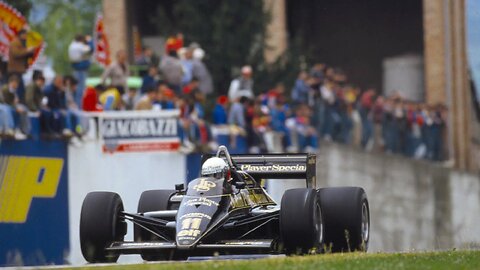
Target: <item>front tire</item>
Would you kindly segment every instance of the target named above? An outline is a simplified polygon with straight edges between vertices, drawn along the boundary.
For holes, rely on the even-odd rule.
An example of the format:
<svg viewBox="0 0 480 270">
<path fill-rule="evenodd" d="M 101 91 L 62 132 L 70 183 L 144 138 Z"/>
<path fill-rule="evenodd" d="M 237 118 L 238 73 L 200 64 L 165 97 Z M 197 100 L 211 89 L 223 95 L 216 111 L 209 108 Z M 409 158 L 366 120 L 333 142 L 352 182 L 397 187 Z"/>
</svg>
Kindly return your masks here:
<svg viewBox="0 0 480 270">
<path fill-rule="evenodd" d="M 367 251 L 369 242 L 370 216 L 368 200 L 365 191 L 359 187 L 336 187 L 332 188 L 323 188 L 319 190 L 321 204 L 325 220 L 325 239 L 327 251 L 338 252 Z"/>
<path fill-rule="evenodd" d="M 173 207 L 170 202 L 170 197 L 176 192 L 173 190 L 147 190 L 142 193 L 138 205 L 137 212 L 141 213 L 153 211 L 158 211 L 169 210 Z M 161 241 L 161 239 L 157 236 L 137 225 L 134 225 L 134 238 L 136 242 Z M 146 261 L 156 261 L 169 259 L 168 258 L 167 254 L 162 254 L 147 252 L 143 252 L 140 254 L 142 259 Z"/>
<path fill-rule="evenodd" d="M 108 262 L 117 262 L 119 255 L 111 254 L 105 250 L 113 241 L 123 241 L 127 228 L 126 222 L 118 216 L 124 210 L 122 201 L 120 197 L 117 193 L 109 192 L 89 192 L 85 198 L 82 205 L 80 221 L 80 243 L 83 256 L 89 263 Z"/>
<path fill-rule="evenodd" d="M 324 226 L 322 210 L 318 193 L 316 189 L 301 188 L 287 190 L 282 197 L 280 213 L 280 231 L 285 253 L 288 255 L 314 253 L 322 253 L 324 244 Z"/>
</svg>

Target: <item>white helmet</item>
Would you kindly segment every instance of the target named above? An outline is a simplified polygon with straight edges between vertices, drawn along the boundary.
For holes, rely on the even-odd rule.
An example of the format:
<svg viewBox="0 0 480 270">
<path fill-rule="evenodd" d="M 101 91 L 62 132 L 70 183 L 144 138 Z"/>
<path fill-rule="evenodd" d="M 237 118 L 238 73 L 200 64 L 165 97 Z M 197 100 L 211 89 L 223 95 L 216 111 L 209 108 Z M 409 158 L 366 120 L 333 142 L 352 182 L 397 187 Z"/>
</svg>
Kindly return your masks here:
<svg viewBox="0 0 480 270">
<path fill-rule="evenodd" d="M 217 179 L 220 179 L 225 178 L 229 170 L 228 171 L 228 166 L 226 162 L 221 158 L 217 157 L 211 157 L 204 162 L 202 166 L 201 175 L 205 177 L 213 177 Z"/>
</svg>

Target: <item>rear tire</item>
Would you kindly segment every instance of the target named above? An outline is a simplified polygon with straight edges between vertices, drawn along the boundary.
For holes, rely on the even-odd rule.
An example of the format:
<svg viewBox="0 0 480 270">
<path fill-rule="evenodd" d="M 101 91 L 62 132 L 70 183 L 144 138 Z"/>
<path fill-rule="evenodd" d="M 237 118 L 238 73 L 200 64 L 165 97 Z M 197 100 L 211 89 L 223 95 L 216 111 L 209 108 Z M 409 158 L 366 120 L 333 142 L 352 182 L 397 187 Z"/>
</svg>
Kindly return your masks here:
<svg viewBox="0 0 480 270">
<path fill-rule="evenodd" d="M 118 217 L 119 213 L 123 211 L 123 204 L 121 198 L 117 193 L 109 192 L 92 192 L 87 194 L 82 205 L 80 221 L 80 243 L 83 256 L 89 263 L 108 262 L 117 262 L 119 255 L 111 254 L 105 250 L 113 241 L 123 241 L 127 228 L 126 222 Z"/>
<path fill-rule="evenodd" d="M 369 240 L 370 216 L 368 200 L 365 191 L 361 187 L 335 187 L 333 188 L 323 188 L 319 190 L 321 204 L 325 220 L 325 241 L 327 251 L 336 252 L 367 251 Z"/>
<path fill-rule="evenodd" d="M 170 197 L 177 191 L 171 190 L 149 190 L 143 192 L 139 200 L 137 212 L 140 213 L 155 211 L 171 210 Z M 162 239 L 141 227 L 137 225 L 134 225 L 134 238 L 136 242 L 162 241 Z M 141 255 L 142 259 L 146 261 L 153 261 L 164 260 L 168 259 L 167 254 L 150 253 L 146 252 L 142 252 Z"/>
<path fill-rule="evenodd" d="M 324 240 L 324 227 L 322 211 L 318 191 L 314 189 L 301 188 L 287 190 L 282 197 L 280 213 L 280 227 L 281 237 L 286 255 L 298 254 L 317 253 L 323 252 Z"/>
</svg>

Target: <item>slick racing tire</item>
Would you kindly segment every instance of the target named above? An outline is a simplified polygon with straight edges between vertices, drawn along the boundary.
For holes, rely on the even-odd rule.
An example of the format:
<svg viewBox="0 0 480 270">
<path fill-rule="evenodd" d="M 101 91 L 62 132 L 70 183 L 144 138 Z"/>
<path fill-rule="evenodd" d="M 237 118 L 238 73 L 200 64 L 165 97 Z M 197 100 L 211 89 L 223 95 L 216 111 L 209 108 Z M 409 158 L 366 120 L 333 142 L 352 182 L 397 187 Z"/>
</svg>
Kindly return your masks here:
<svg viewBox="0 0 480 270">
<path fill-rule="evenodd" d="M 113 241 L 123 241 L 127 229 L 127 225 L 125 221 L 117 216 L 123 211 L 123 204 L 121 198 L 117 193 L 109 192 L 92 192 L 87 194 L 82 204 L 80 222 L 80 240 L 81 250 L 84 257 L 89 263 L 110 262 L 116 262 L 119 256 L 108 252 L 105 250 Z"/>
<path fill-rule="evenodd" d="M 314 253 L 322 253 L 324 244 L 324 227 L 322 211 L 318 191 L 314 189 L 304 188 L 286 190 L 281 200 L 280 219 L 280 232 L 284 250 L 287 255 Z"/>
<path fill-rule="evenodd" d="M 369 240 L 370 218 L 369 205 L 365 191 L 359 187 L 335 187 L 333 188 L 323 188 L 319 190 L 321 205 L 323 211 L 325 223 L 325 234 L 326 252 L 341 252 L 367 251 Z"/>
<path fill-rule="evenodd" d="M 155 211 L 170 210 L 172 206 L 170 202 L 170 197 L 175 194 L 175 190 L 149 190 L 143 192 L 140 197 L 138 204 L 137 212 L 142 213 L 151 211 Z M 162 241 L 162 239 L 143 228 L 138 225 L 134 225 L 134 238 L 136 242 Z M 146 252 L 142 252 L 141 255 L 142 259 L 146 261 L 153 261 L 164 260 L 168 259 L 167 254 L 158 254 L 158 252 L 152 253 Z"/>
</svg>

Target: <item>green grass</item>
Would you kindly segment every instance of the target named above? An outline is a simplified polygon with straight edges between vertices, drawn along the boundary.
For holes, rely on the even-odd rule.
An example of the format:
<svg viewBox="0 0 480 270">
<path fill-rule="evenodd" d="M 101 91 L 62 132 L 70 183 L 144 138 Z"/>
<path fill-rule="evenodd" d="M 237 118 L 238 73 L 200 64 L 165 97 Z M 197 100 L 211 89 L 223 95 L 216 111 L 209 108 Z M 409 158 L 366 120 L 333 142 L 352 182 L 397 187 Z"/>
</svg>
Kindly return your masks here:
<svg viewBox="0 0 480 270">
<path fill-rule="evenodd" d="M 480 251 L 445 251 L 443 252 L 398 253 L 381 253 L 367 254 L 363 253 L 341 254 L 333 254 L 298 257 L 284 257 L 246 261 L 210 261 L 186 263 L 151 263 L 111 266 L 105 266 L 94 268 L 104 270 L 113 269 L 142 270 L 155 269 L 174 270 L 229 269 L 252 269 L 256 270 L 285 269 L 347 269 L 370 269 L 420 269 L 424 270 L 433 269 L 453 269 L 457 270 L 462 269 L 480 269 Z M 94 269 L 87 266 L 75 269 Z"/>
</svg>

